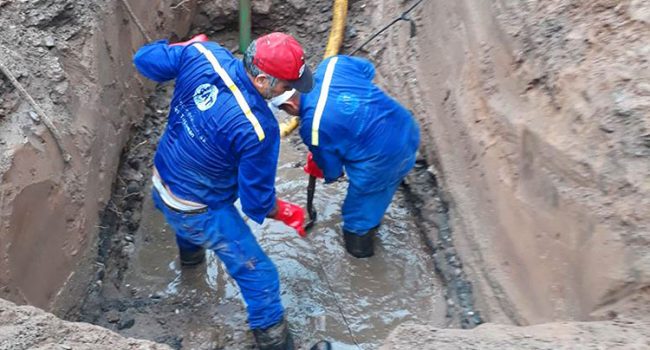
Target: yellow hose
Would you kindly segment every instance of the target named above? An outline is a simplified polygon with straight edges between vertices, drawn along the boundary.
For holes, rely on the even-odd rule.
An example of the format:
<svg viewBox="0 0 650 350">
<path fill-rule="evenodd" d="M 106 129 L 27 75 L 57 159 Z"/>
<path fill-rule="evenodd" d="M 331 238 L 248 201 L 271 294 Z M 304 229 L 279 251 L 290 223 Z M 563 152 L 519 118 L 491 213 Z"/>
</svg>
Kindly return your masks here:
<svg viewBox="0 0 650 350">
<path fill-rule="evenodd" d="M 279 127 L 280 127 L 280 137 L 284 137 L 288 135 L 296 129 L 299 125 L 299 118 L 295 116 L 292 116 L 289 121 L 281 123 Z"/>
<path fill-rule="evenodd" d="M 334 0 L 334 3 L 332 11 L 333 15 L 332 24 L 325 52 L 324 59 L 338 54 L 343 41 L 348 4 L 348 0 Z"/>
<path fill-rule="evenodd" d="M 348 2 L 347 0 L 334 0 L 332 11 L 333 15 L 331 28 L 324 56 L 324 59 L 338 54 L 343 41 L 347 14 Z M 281 137 L 285 137 L 294 131 L 299 125 L 299 117 L 292 117 L 289 121 L 280 124 L 280 133 Z"/>
</svg>

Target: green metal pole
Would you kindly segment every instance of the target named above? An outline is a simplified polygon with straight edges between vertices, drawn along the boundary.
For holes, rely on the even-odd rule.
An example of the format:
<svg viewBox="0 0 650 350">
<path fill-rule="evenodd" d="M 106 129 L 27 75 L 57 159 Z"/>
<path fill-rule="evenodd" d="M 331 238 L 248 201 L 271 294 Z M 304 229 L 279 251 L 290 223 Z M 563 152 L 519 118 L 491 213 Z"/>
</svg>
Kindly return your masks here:
<svg viewBox="0 0 650 350">
<path fill-rule="evenodd" d="M 239 0 L 239 44 L 240 52 L 244 53 L 251 41 L 251 0 Z"/>
</svg>

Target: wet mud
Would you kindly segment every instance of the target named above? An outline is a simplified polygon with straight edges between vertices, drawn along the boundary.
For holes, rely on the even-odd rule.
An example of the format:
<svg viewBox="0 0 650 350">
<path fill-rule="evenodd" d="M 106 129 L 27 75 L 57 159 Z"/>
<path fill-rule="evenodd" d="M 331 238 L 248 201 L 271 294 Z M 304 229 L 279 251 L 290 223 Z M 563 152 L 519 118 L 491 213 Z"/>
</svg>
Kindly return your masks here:
<svg viewBox="0 0 650 350">
<path fill-rule="evenodd" d="M 483 323 L 484 321 L 475 305 L 472 285 L 464 271 L 461 257 L 454 246 L 453 233 L 450 223 L 449 205 L 436 179 L 434 167 L 428 165 L 424 159 L 419 159 L 402 186 L 408 206 L 418 218 L 417 226 L 428 246 L 433 252 L 435 271 L 446 287 L 445 297 L 447 304 L 447 315 L 450 320 L 450 326 L 468 329 Z"/>
<path fill-rule="evenodd" d="M 179 268 L 173 232 L 150 200 L 150 165 L 154 144 L 164 125 L 169 94 L 173 86 L 160 87 L 151 101 L 145 119 L 125 152 L 113 199 L 105 211 L 102 229 L 104 234 L 100 251 L 103 261 L 97 268 L 97 280 L 81 313 L 81 319 L 115 330 L 126 336 L 155 340 L 180 349 L 239 349 L 253 346 L 253 339 L 247 329 L 245 308 L 238 288 L 211 251 L 206 264 L 195 268 Z M 434 273 L 434 258 L 417 225 L 418 219 L 402 191 L 398 192 L 385 217 L 377 239 L 376 255 L 369 259 L 354 259 L 345 252 L 341 235 L 340 207 L 346 192 L 347 183 L 343 181 L 327 185 L 318 183 L 315 201 L 319 219 L 307 238 L 302 238 L 279 222 L 268 220 L 261 226 L 249 221 L 259 242 L 278 268 L 281 280 L 283 302 L 297 342 L 305 346 L 323 338 L 334 341 L 340 349 L 375 349 L 393 328 L 404 322 L 432 323 L 444 328 L 448 323 L 443 285 Z M 279 197 L 305 206 L 307 177 L 301 169 L 307 152 L 296 134 L 282 141 L 276 187 Z"/>
</svg>

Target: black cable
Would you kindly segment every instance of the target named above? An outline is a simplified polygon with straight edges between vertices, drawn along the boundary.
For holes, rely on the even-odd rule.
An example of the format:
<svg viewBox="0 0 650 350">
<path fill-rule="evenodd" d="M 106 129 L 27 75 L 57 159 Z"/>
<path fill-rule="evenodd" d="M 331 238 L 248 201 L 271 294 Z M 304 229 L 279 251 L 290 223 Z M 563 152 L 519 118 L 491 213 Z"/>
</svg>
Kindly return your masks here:
<svg viewBox="0 0 650 350">
<path fill-rule="evenodd" d="M 398 22 L 402 20 L 407 21 L 412 21 L 407 15 L 418 5 L 425 0 L 417 0 L 412 6 L 405 11 L 398 17 L 393 20 L 374 34 L 363 43 L 350 54 L 351 55 L 355 54 L 363 48 L 367 44 L 393 25 Z"/>
</svg>

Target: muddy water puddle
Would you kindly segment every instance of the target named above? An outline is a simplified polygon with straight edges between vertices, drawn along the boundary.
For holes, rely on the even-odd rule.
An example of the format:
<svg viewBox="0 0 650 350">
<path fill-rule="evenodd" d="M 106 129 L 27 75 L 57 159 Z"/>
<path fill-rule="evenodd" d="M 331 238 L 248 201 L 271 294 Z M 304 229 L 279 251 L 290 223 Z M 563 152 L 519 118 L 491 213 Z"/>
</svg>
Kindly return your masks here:
<svg viewBox="0 0 650 350">
<path fill-rule="evenodd" d="M 393 328 L 405 321 L 426 322 L 445 326 L 445 305 L 442 287 L 435 275 L 431 254 L 418 233 L 412 213 L 406 208 L 402 194 L 398 193 L 385 218 L 378 235 L 375 257 L 367 259 L 354 259 L 345 252 L 340 231 L 340 206 L 345 195 L 347 182 L 340 182 L 329 185 L 318 183 L 315 200 L 319 219 L 307 238 L 302 238 L 279 222 L 268 220 L 261 226 L 248 220 L 260 244 L 275 263 L 280 273 L 283 300 L 296 341 L 304 347 L 320 339 L 336 341 L 336 349 L 357 349 L 356 342 L 364 349 L 375 349 Z M 253 342 L 247 330 L 245 308 L 238 288 L 214 254 L 210 252 L 206 264 L 192 269 L 181 269 L 178 264 L 173 232 L 153 205 L 147 192 L 134 253 L 120 290 L 127 291 L 136 299 L 147 300 L 147 312 L 142 312 L 142 307 L 132 313 L 135 322 L 133 327 L 120 331 L 125 335 L 158 339 L 187 349 L 248 348 Z M 297 165 L 304 159 L 305 153 L 294 137 L 291 141 L 283 140 L 276 187 L 280 198 L 305 205 L 307 177 Z"/>
</svg>

